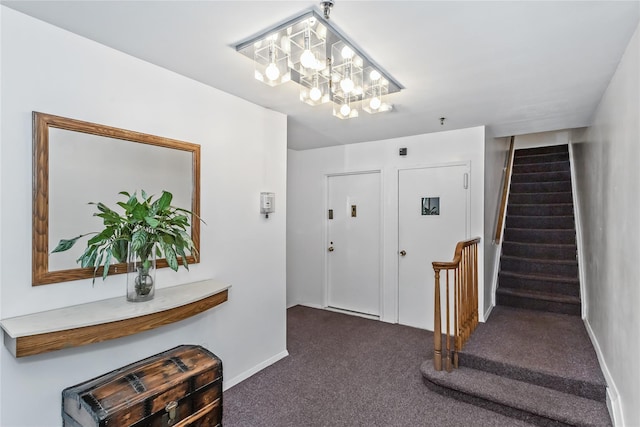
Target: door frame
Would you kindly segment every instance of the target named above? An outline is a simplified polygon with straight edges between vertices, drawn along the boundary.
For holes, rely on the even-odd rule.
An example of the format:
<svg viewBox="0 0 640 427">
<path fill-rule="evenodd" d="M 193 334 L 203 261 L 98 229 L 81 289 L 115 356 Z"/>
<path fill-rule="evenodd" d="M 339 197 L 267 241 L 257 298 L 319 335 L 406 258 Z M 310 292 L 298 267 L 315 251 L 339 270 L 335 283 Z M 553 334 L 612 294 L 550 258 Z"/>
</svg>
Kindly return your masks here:
<svg viewBox="0 0 640 427">
<path fill-rule="evenodd" d="M 324 174 L 323 185 L 324 202 L 323 204 L 324 208 L 322 214 L 322 230 L 323 236 L 322 240 L 323 244 L 322 250 L 323 256 L 323 277 L 322 308 L 333 311 L 341 312 L 372 319 L 383 319 L 384 315 L 384 302 L 383 298 L 384 294 L 384 267 L 383 256 L 385 243 L 384 238 L 384 173 L 382 169 L 366 169 L 343 172 L 329 173 Z M 380 217 L 379 230 L 379 243 L 378 253 L 379 275 L 378 282 L 379 306 L 379 316 L 369 315 L 362 313 L 345 310 L 336 309 L 328 306 L 329 296 L 329 261 L 327 249 L 329 245 L 328 232 L 329 184 L 330 177 L 370 174 L 379 173 L 380 183 L 379 194 L 380 206 L 379 219 Z"/>
<path fill-rule="evenodd" d="M 396 269 L 395 316 L 395 323 L 399 323 L 400 311 L 400 253 L 400 174 L 402 171 L 448 167 L 462 166 L 466 167 L 466 173 L 468 177 L 468 186 L 466 194 L 466 205 L 467 207 L 465 215 L 465 238 L 469 238 L 471 227 L 471 161 L 467 160 L 465 161 L 446 162 L 440 163 L 422 164 L 399 168 L 396 171 L 396 194 L 397 198 L 396 203 L 396 243 L 395 271 Z M 450 257 L 453 258 L 453 253 Z"/>
</svg>

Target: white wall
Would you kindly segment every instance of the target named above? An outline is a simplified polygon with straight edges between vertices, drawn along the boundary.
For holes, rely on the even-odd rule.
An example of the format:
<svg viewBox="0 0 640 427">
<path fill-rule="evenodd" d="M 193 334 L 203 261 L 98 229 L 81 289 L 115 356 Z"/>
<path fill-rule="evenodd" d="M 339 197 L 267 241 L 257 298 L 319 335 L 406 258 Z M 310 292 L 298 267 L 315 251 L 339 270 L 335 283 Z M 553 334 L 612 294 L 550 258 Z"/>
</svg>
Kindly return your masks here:
<svg viewBox="0 0 640 427">
<path fill-rule="evenodd" d="M 484 204 L 485 213 L 484 220 L 484 237 L 483 243 L 484 251 L 484 306 L 480 308 L 486 319 L 495 304 L 494 298 L 501 250 L 501 243 L 494 241 L 500 205 L 502 197 L 503 185 L 509 152 L 510 138 L 495 138 L 491 129 L 487 126 L 485 135 Z"/>
<path fill-rule="evenodd" d="M 2 64 L 3 62 L 1 53 L 3 41 L 2 31 L 0 31 L 0 118 L 2 117 L 2 108 L 3 102 L 1 101 L 2 97 Z M 0 197 L 0 261 L 2 258 L 2 246 L 3 248 L 2 239 L 2 211 L 3 213 L 2 197 Z M 0 165 L 2 165 L 2 150 L 1 137 L 2 121 L 0 120 Z M 2 354 L 0 354 L 0 385 L 1 385 L 3 381 L 2 368 Z M 0 23 L 2 23 L 4 7 L 0 7 Z M 2 275 L 0 270 L 0 296 L 1 298 L 2 280 Z M 0 404 L 0 423 L 2 419 L 2 405 Z M 0 170 L 0 188 L 2 188 L 2 174 Z M 0 304 L 0 319 L 2 319 L 2 304 Z M 2 387 L 0 386 L 0 403 L 2 400 Z"/>
<path fill-rule="evenodd" d="M 575 130 L 559 130 L 555 131 L 543 132 L 515 136 L 515 149 L 521 149 L 532 148 L 556 145 L 565 145 L 569 144 L 571 135 Z"/>
<path fill-rule="evenodd" d="M 471 175 L 470 237 L 483 236 L 484 224 L 484 126 L 466 129 L 413 136 L 387 140 L 301 151 L 289 150 L 288 195 L 290 202 L 287 208 L 287 305 L 303 304 L 320 307 L 323 303 L 325 255 L 326 192 L 325 183 L 327 174 L 374 170 L 382 170 L 383 190 L 383 299 L 382 321 L 397 322 L 398 252 L 398 173 L 398 169 L 420 166 L 470 161 Z M 483 251 L 481 246 L 479 252 L 479 273 L 481 290 L 483 285 Z M 407 157 L 399 157 L 398 152 L 400 147 L 408 147 Z M 484 307 L 484 302 L 480 300 L 480 307 Z M 480 290 L 481 300 L 484 293 Z"/>
<path fill-rule="evenodd" d="M 638 189 L 640 185 L 640 83 L 640 25 L 636 31 L 598 107 L 593 123 L 580 142 L 572 145 L 576 178 L 578 206 L 581 221 L 583 248 L 581 261 L 585 269 L 585 289 L 587 294 L 586 323 L 596 346 L 605 375 L 611 387 L 609 396 L 616 425 L 636 426 L 640 419 L 640 366 L 637 361 L 640 350 L 640 340 L 638 335 L 640 290 L 638 279 L 640 275 L 640 245 L 640 206 Z"/>
<path fill-rule="evenodd" d="M 158 271 L 159 288 L 213 277 L 232 285 L 229 301 L 207 312 L 175 324 L 125 338 L 16 360 L 2 345 L 0 351 L 2 427 L 44 427 L 60 425 L 60 392 L 66 387 L 183 343 L 203 344 L 223 359 L 226 388 L 258 369 L 286 355 L 285 307 L 286 275 L 286 117 L 21 14 L 1 5 L 1 86 L 2 90 L 1 135 L 0 312 L 3 318 L 80 303 L 120 296 L 125 305 L 125 278 L 121 274 L 92 285 L 90 280 L 31 287 L 31 114 L 34 110 L 197 143 L 202 146 L 201 213 L 207 223 L 201 230 L 201 262 L 188 272 Z M 268 220 L 259 215 L 259 192 L 275 191 L 279 208 Z M 98 158 L 96 168 L 103 167 Z"/>
</svg>

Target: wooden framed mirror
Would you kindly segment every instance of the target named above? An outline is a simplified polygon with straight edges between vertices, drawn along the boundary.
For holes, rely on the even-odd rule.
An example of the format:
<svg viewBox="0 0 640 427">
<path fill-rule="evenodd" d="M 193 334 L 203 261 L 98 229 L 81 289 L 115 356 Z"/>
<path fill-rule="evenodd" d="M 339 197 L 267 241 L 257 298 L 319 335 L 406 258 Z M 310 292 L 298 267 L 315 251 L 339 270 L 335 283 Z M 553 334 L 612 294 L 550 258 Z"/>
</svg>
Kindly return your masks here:
<svg viewBox="0 0 640 427">
<path fill-rule="evenodd" d="M 34 286 L 89 278 L 93 278 L 93 268 L 78 268 L 76 260 L 83 251 L 86 241 L 79 242 L 67 253 L 50 253 L 60 240 L 102 229 L 101 219 L 93 216 L 96 208 L 88 202 L 102 202 L 114 208 L 117 201 L 124 201 L 119 191 L 138 192 L 144 190 L 149 194 L 159 195 L 165 189 L 174 195 L 172 205 L 191 210 L 195 214 L 191 219 L 191 237 L 199 254 L 200 246 L 200 145 L 103 125 L 37 112 L 33 112 L 33 171 L 32 284 Z M 126 264 L 110 265 L 109 274 L 126 273 Z M 166 259 L 158 259 L 157 268 L 167 267 Z M 188 256 L 189 265 L 199 261 L 192 256 Z"/>
</svg>

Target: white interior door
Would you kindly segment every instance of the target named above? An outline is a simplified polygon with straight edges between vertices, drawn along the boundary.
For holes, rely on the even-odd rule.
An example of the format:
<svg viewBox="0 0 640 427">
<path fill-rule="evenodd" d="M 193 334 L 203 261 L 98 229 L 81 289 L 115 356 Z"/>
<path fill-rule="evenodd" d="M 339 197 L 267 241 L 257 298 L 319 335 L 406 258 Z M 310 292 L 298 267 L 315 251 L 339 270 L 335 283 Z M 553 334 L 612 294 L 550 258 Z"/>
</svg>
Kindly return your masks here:
<svg viewBox="0 0 640 427">
<path fill-rule="evenodd" d="M 469 169 L 467 165 L 446 166 L 400 170 L 399 175 L 399 299 L 398 312 L 400 324 L 433 330 L 434 290 L 434 271 L 431 264 L 434 261 L 452 261 L 456 244 L 468 237 L 468 205 Z"/>
<path fill-rule="evenodd" d="M 329 307 L 377 316 L 380 314 L 380 241 L 381 181 L 379 172 L 328 176 L 327 244 L 328 282 L 327 303 Z"/>
</svg>

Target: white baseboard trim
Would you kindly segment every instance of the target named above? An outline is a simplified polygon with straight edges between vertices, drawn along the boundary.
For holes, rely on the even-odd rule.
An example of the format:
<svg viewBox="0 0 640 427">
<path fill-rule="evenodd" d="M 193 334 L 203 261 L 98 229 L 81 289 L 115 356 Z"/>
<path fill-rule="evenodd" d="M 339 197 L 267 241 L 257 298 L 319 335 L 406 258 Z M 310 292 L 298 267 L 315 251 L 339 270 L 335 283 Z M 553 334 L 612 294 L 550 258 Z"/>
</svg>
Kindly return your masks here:
<svg viewBox="0 0 640 427">
<path fill-rule="evenodd" d="M 223 380 L 223 391 L 229 389 L 262 370 L 267 367 L 288 356 L 289 354 L 287 350 L 284 351 L 262 362 L 248 370 L 233 378 L 228 380 Z"/>
<path fill-rule="evenodd" d="M 624 426 L 624 421 L 622 407 L 617 388 L 604 359 L 601 348 L 589 323 L 588 319 L 584 319 L 585 327 L 593 345 L 601 368 L 607 384 L 607 406 L 612 419 L 613 427 L 620 427 Z"/>
<path fill-rule="evenodd" d="M 495 306 L 495 304 L 491 304 L 484 313 L 484 319 L 480 320 L 483 322 L 486 322 L 488 319 L 492 311 Z"/>
<path fill-rule="evenodd" d="M 321 305 L 319 304 L 301 303 L 299 303 L 295 305 L 298 305 L 311 308 L 318 309 L 323 309 L 325 308 Z"/>
<path fill-rule="evenodd" d="M 361 317 L 372 320 L 378 320 L 383 321 L 387 323 L 398 323 L 396 322 L 383 320 L 380 316 L 373 315 L 347 310 L 331 307 L 324 307 L 318 304 L 295 304 L 302 306 L 311 308 L 324 310 L 344 314 L 350 315 L 358 317 Z"/>
<path fill-rule="evenodd" d="M 338 308 L 330 307 L 323 307 L 324 310 L 353 316 L 360 317 L 372 320 L 380 320 L 380 316 L 374 315 L 348 310 Z"/>
</svg>

